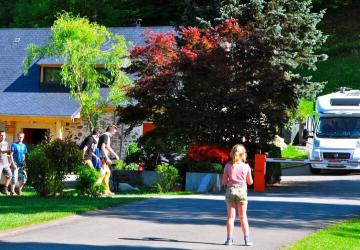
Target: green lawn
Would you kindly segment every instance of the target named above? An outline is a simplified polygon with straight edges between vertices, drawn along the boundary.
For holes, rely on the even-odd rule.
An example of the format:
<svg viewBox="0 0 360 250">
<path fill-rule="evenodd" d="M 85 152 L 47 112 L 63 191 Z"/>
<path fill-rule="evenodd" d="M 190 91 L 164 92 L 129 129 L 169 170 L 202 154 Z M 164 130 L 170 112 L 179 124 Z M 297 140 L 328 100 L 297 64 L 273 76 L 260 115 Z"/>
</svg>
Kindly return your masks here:
<svg viewBox="0 0 360 250">
<path fill-rule="evenodd" d="M 85 212 L 91 210 L 107 207 L 114 205 L 123 204 L 143 199 L 143 197 L 132 195 L 117 195 L 113 197 L 101 198 L 76 197 L 73 193 L 67 195 L 63 197 L 49 198 L 39 198 L 31 188 L 26 188 L 26 189 L 22 196 L 8 196 L 0 195 L 0 230 L 4 230 L 32 224 L 42 222 L 48 221 L 71 215 Z"/>
<path fill-rule="evenodd" d="M 355 89 L 360 89 L 360 57 L 359 53 L 354 55 L 344 55 L 330 56 L 327 61 L 323 62 L 317 64 L 318 70 L 310 73 L 313 77 L 311 80 L 321 82 L 327 81 L 325 87 L 322 92 L 322 94 L 325 94 L 337 91 L 340 86 L 349 87 Z"/>
<path fill-rule="evenodd" d="M 288 250 L 320 250 L 325 249 L 348 250 L 360 250 L 360 218 L 350 220 L 339 223 L 317 232 L 299 241 L 290 247 L 286 248 Z"/>
<path fill-rule="evenodd" d="M 71 215 L 77 214 L 96 209 L 104 208 L 110 206 L 124 204 L 140 200 L 151 196 L 160 195 L 158 194 L 137 194 L 133 193 L 117 195 L 113 197 L 99 197 L 97 198 L 81 197 L 76 196 L 74 191 L 67 192 L 68 194 L 63 197 L 49 198 L 39 198 L 31 187 L 26 189 L 22 196 L 8 196 L 0 195 L 0 231 L 13 228 L 52 220 Z M 176 192 L 172 193 L 166 193 L 171 195 L 184 194 L 193 194 L 190 192 Z"/>
<path fill-rule="evenodd" d="M 307 154 L 305 149 L 303 148 L 305 147 L 300 147 L 296 146 L 288 145 L 286 149 L 282 150 L 281 153 L 282 158 L 301 159 L 307 159 Z M 281 163 L 281 167 L 285 168 L 287 167 L 291 167 L 301 165 L 303 164 L 295 163 Z"/>
<path fill-rule="evenodd" d="M 307 155 L 306 151 L 304 147 L 300 147 L 296 146 L 288 145 L 285 149 L 281 151 L 282 158 L 302 159 L 307 159 Z"/>
</svg>

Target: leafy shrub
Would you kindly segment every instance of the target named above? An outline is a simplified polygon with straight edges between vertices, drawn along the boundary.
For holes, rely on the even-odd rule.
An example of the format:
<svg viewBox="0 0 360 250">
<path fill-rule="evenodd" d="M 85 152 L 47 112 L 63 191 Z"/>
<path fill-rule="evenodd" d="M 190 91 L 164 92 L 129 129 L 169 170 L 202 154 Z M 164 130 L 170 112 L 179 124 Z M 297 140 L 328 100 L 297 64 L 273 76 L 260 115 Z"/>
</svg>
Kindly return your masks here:
<svg viewBox="0 0 360 250">
<path fill-rule="evenodd" d="M 124 161 L 120 160 L 116 160 L 115 162 L 114 160 L 114 165 L 113 165 L 116 170 L 125 170 L 127 166 L 127 165 Z"/>
<path fill-rule="evenodd" d="M 129 164 L 133 162 L 141 162 L 144 154 L 143 150 L 136 145 L 138 144 L 132 143 L 130 144 L 129 144 L 126 150 L 126 157 L 125 161 L 128 165 Z"/>
<path fill-rule="evenodd" d="M 159 164 L 160 154 L 170 154 L 175 153 L 182 154 L 186 154 L 192 141 L 187 138 L 180 138 L 171 134 L 166 134 L 168 133 L 163 134 L 163 129 L 155 129 L 147 133 L 141 137 L 140 136 L 139 143 L 143 151 L 143 156 L 141 161 L 146 169 L 150 170 L 154 170 L 157 164 Z M 168 164 L 172 164 L 171 162 Z"/>
<path fill-rule="evenodd" d="M 279 163 L 267 163 L 266 166 L 266 174 L 265 178 L 266 180 L 266 184 L 270 184 L 279 183 L 281 180 L 281 164 Z M 268 147 L 269 157 L 274 158 L 281 158 L 281 150 L 280 148 L 273 145 L 272 145 Z"/>
<path fill-rule="evenodd" d="M 189 171 L 191 172 L 210 173 L 223 173 L 223 167 L 222 165 L 218 163 L 204 162 L 193 162 L 189 163 Z"/>
<path fill-rule="evenodd" d="M 117 170 L 121 170 L 138 171 L 142 171 L 143 169 L 142 165 L 137 163 L 131 162 L 133 163 L 126 164 L 124 161 L 120 160 L 116 160 L 114 166 L 115 169 Z"/>
<path fill-rule="evenodd" d="M 127 155 L 131 155 L 139 152 L 140 150 L 141 149 L 137 146 L 138 145 L 134 143 L 130 143 L 128 146 L 126 151 Z"/>
<path fill-rule="evenodd" d="M 52 141 L 44 141 L 33 148 L 33 150 L 27 155 L 27 164 L 29 181 L 39 195 L 43 197 L 54 196 L 59 193 L 62 194 L 64 187 L 63 182 L 67 174 L 69 174 L 75 170 L 76 166 L 80 165 L 82 161 L 82 156 L 81 152 L 76 144 L 68 139 L 63 140 L 57 139 Z"/>
<path fill-rule="evenodd" d="M 172 191 L 174 187 L 179 178 L 178 170 L 173 166 L 164 164 L 159 164 L 161 165 L 157 165 L 155 171 L 157 172 L 158 176 L 158 180 L 157 184 L 156 184 L 159 191 L 163 192 L 167 192 Z"/>
<path fill-rule="evenodd" d="M 105 187 L 102 185 L 96 183 L 101 174 L 100 172 L 93 168 L 91 168 L 85 165 L 79 165 L 76 170 L 77 175 L 78 173 L 78 177 L 76 180 L 76 189 L 79 194 L 83 196 L 87 196 L 96 197 L 100 195 L 105 192 Z"/>
<path fill-rule="evenodd" d="M 139 166 L 139 164 L 135 163 L 131 163 L 127 165 L 126 168 L 128 170 L 133 171 L 137 171 Z"/>
</svg>

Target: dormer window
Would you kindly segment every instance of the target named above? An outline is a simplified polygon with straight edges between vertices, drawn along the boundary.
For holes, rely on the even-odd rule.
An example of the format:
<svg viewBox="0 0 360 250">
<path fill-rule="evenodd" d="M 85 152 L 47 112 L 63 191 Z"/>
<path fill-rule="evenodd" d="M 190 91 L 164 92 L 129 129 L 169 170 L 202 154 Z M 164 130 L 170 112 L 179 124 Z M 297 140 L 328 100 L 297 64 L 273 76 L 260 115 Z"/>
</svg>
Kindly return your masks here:
<svg viewBox="0 0 360 250">
<path fill-rule="evenodd" d="M 43 70 L 43 82 L 41 83 L 48 85 L 60 85 L 61 83 L 61 68 L 47 67 L 46 66 Z"/>
<path fill-rule="evenodd" d="M 41 85 L 44 86 L 60 86 L 61 84 L 61 65 L 51 65 L 47 64 L 49 65 L 40 65 L 41 69 L 40 80 Z M 102 65 L 98 65 L 96 69 L 97 71 L 106 77 L 111 78 L 110 73 L 108 70 L 104 69 Z M 106 84 L 100 80 L 100 83 L 99 81 L 101 87 L 106 87 Z"/>
</svg>

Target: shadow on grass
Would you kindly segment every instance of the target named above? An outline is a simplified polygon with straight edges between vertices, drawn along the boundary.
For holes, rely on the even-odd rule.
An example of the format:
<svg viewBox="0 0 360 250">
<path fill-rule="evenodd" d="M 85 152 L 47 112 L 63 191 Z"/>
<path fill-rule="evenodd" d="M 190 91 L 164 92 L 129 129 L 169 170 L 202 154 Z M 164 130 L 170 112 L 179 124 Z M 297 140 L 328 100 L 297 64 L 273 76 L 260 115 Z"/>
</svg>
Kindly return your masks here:
<svg viewBox="0 0 360 250">
<path fill-rule="evenodd" d="M 27 214 L 50 213 L 76 214 L 85 212 L 91 210 L 105 208 L 111 206 L 125 204 L 143 199 L 143 198 L 134 196 L 120 197 L 122 196 L 106 197 L 82 197 L 76 196 L 72 193 L 63 196 L 44 198 L 37 196 L 33 189 L 27 188 L 22 196 L 8 196 L 0 195 L 0 221 L 2 216 L 13 216 L 17 214 L 23 215 Z"/>
<path fill-rule="evenodd" d="M 345 223 L 342 223 L 338 225 L 334 226 L 334 228 L 329 232 L 333 235 L 343 238 L 348 238 L 354 240 L 359 240 L 359 245 L 360 243 L 360 218 L 352 220 L 351 220 Z"/>
</svg>

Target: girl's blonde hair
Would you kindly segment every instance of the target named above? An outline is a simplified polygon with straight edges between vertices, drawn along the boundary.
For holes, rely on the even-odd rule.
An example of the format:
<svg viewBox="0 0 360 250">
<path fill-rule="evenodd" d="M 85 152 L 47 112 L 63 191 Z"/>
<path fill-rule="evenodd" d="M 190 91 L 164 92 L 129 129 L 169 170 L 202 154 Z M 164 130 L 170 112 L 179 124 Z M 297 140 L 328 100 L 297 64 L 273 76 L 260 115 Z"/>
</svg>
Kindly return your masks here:
<svg viewBox="0 0 360 250">
<path fill-rule="evenodd" d="M 247 155 L 245 147 L 241 144 L 238 144 L 234 145 L 230 153 L 231 162 L 232 164 L 236 163 L 240 161 L 245 162 L 246 160 Z"/>
</svg>

